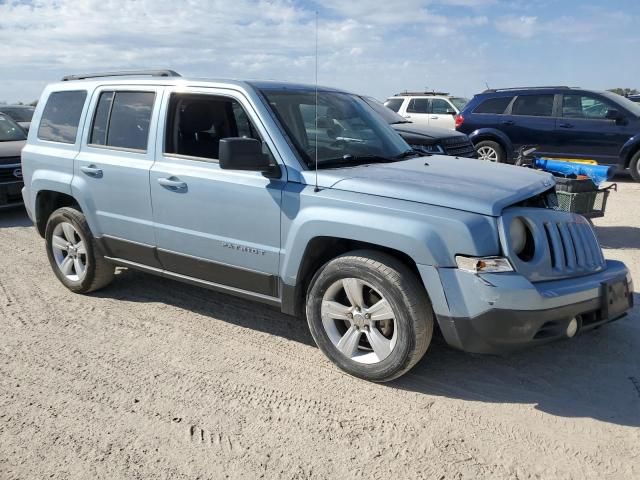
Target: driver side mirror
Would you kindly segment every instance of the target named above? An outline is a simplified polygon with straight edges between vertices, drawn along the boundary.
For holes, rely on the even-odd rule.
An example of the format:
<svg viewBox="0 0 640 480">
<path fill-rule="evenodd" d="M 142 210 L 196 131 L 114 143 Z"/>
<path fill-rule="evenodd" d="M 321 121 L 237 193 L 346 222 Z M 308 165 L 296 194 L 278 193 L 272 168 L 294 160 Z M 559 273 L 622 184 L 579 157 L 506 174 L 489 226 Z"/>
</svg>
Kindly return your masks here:
<svg viewBox="0 0 640 480">
<path fill-rule="evenodd" d="M 262 148 L 262 144 L 258 139 L 239 137 L 222 138 L 219 143 L 219 164 L 221 169 L 231 170 L 254 171 L 266 173 L 274 173 L 275 168 L 279 171 L 278 167 L 271 164 L 269 156 L 263 153 Z"/>
<path fill-rule="evenodd" d="M 608 109 L 605 117 L 606 119 L 613 120 L 617 122 L 621 122 L 625 117 L 616 109 Z"/>
</svg>

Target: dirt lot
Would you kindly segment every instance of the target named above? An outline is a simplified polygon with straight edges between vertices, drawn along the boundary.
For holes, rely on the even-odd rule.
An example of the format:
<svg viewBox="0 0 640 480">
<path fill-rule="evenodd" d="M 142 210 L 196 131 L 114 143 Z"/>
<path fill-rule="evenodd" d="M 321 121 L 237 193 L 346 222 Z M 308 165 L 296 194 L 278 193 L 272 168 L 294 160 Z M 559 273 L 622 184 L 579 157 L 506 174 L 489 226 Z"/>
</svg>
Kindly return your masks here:
<svg viewBox="0 0 640 480">
<path fill-rule="evenodd" d="M 506 357 L 470 356 L 436 343 L 411 373 L 390 385 L 374 385 L 346 376 L 332 366 L 313 345 L 305 323 L 258 305 L 124 269 L 110 287 L 89 297 L 69 293 L 50 272 L 42 242 L 21 210 L 0 213 L 0 358 L 0 479 L 296 478 L 571 479 L 640 479 L 640 308 L 617 323 L 577 338 Z M 595 222 L 608 257 L 626 261 L 640 286 L 640 185 L 626 182 L 612 197 L 607 218 Z"/>
</svg>

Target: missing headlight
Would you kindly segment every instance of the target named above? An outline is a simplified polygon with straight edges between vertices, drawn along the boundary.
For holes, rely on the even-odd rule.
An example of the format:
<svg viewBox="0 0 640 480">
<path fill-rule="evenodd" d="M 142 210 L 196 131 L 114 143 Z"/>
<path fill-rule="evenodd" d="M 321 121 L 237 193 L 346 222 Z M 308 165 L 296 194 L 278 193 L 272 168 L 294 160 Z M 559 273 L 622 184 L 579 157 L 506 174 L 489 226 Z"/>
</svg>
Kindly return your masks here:
<svg viewBox="0 0 640 480">
<path fill-rule="evenodd" d="M 516 254 L 519 259 L 525 262 L 529 261 L 533 258 L 535 251 L 535 241 L 531 229 L 528 224 L 523 218 L 517 217 L 512 220 L 509 229 L 509 234 L 512 252 Z"/>
</svg>

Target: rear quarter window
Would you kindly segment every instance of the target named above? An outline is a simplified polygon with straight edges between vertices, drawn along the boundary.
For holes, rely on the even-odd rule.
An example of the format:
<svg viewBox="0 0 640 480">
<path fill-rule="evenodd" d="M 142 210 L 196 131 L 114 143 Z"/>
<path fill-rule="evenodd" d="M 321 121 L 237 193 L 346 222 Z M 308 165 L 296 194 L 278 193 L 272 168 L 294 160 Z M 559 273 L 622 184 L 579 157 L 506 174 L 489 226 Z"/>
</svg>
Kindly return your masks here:
<svg viewBox="0 0 640 480">
<path fill-rule="evenodd" d="M 54 92 L 50 94 L 42 114 L 38 131 L 38 138 L 43 140 L 62 143 L 73 144 L 76 142 L 77 132 L 82 112 L 86 98 L 87 92 L 83 90 L 69 91 Z"/>
<path fill-rule="evenodd" d="M 398 112 L 403 103 L 404 99 L 400 98 L 395 98 L 393 99 L 388 99 L 385 103 L 384 101 L 384 106 L 394 111 L 394 112 Z"/>
<path fill-rule="evenodd" d="M 473 113 L 488 114 L 503 114 L 513 98 L 511 95 L 507 97 L 502 97 L 492 98 L 486 99 L 479 104 L 473 111 Z"/>
</svg>

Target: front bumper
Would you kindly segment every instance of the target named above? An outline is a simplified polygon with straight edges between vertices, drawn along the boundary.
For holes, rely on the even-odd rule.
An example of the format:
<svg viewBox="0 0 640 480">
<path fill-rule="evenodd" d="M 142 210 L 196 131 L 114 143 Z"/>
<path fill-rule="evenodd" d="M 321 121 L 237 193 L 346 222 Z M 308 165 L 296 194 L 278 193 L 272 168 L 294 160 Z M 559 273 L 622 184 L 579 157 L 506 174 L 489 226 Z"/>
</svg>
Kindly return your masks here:
<svg viewBox="0 0 640 480">
<path fill-rule="evenodd" d="M 566 337 L 567 327 L 572 319 L 577 319 L 579 330 L 586 330 L 621 318 L 633 304 L 633 285 L 630 274 L 623 262 L 607 261 L 607 268 L 595 274 L 561 280 L 532 283 L 517 273 L 475 275 L 452 268 L 428 270 L 430 267 L 421 270 L 444 338 L 452 346 L 468 352 L 481 353 L 502 353 Z M 604 304 L 605 288 L 616 281 L 626 283 L 628 305 L 611 313 Z M 440 290 L 434 285 L 434 272 L 438 276 Z"/>
<path fill-rule="evenodd" d="M 13 207 L 18 206 L 23 204 L 23 200 L 22 196 L 21 191 L 23 187 L 23 182 L 18 182 L 0 183 L 0 209 Z"/>
</svg>

